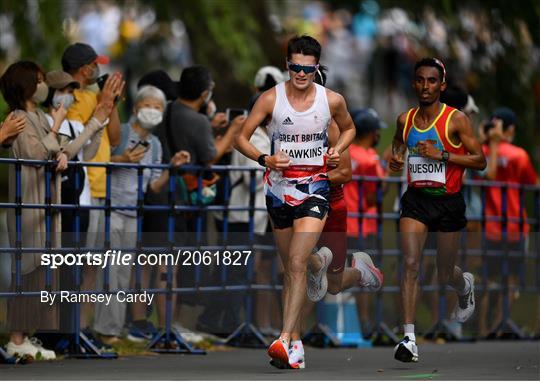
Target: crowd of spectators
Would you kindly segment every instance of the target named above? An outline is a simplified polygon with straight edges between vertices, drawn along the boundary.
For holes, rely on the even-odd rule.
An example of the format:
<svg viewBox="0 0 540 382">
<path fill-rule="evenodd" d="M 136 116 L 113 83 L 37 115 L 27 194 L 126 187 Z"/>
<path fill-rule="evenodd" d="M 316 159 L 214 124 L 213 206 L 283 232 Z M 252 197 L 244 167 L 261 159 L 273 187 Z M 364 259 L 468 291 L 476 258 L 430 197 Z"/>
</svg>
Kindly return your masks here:
<svg viewBox="0 0 540 382">
<path fill-rule="evenodd" d="M 177 83 L 163 70 L 148 71 L 138 82 L 131 114 L 122 122 L 117 107 L 127 95 L 124 77 L 118 71 L 102 77 L 99 66 L 109 64 L 108 57 L 96 54 L 111 42 L 95 40 L 94 46 L 77 42 L 65 48 L 60 67 L 47 73 L 36 63 L 21 60 L 9 66 L 0 78 L 0 90 L 10 110 L 0 126 L 0 141 L 13 158 L 56 160 L 50 187 L 51 202 L 97 207 L 76 212 L 86 248 L 102 249 L 105 243 L 106 168 L 67 165 L 68 160 L 149 165 L 168 163 L 174 169 L 186 164 L 202 165 L 225 164 L 259 167 L 233 149 L 234 138 L 243 126 L 244 115 L 230 120 L 212 97 L 216 84 L 208 68 L 199 65 L 185 66 Z M 458 88 L 468 88 L 463 102 L 454 106 L 475 113 L 479 112 L 469 93 L 474 90 L 474 69 L 491 70 L 495 59 L 505 52 L 497 37 L 487 32 L 485 14 L 461 9 L 458 31 L 451 30 L 432 10 L 426 8 L 420 24 L 410 19 L 404 10 L 396 8 L 381 12 L 375 0 L 365 0 L 356 15 L 345 10 L 327 11 L 322 3 L 310 3 L 303 14 L 325 45 L 323 62 L 330 67 L 327 86 L 346 95 L 358 134 L 350 149 L 353 175 L 389 177 L 384 158 L 389 151 L 376 149 L 385 120 L 393 120 L 398 113 L 412 106 L 410 79 L 414 62 L 428 51 L 448 58 L 449 81 Z M 467 174 L 471 178 L 523 184 L 538 184 L 538 179 L 527 152 L 511 143 L 521 127 L 519 115 L 507 107 L 481 113 L 490 117 L 477 125 L 489 166 L 483 173 Z M 167 241 L 169 211 L 144 211 L 141 228 L 137 221 L 138 169 L 114 167 L 110 173 L 111 205 L 132 207 L 110 211 L 111 247 L 136 247 L 138 230 L 143 229 L 145 246 L 163 246 Z M 165 325 L 165 295 L 156 299 L 157 320 L 152 320 L 145 304 L 83 304 L 80 326 L 99 347 L 115 345 L 124 337 L 133 341 L 148 341 Z M 56 355 L 29 335 L 36 332 L 61 330 L 60 309 L 31 298 L 11 298 L 8 305 L 7 327 L 11 335 L 6 351 L 52 359 Z M 195 342 L 201 337 L 185 328 L 181 305 L 203 306 L 195 327 L 200 331 L 224 336 L 235 330 L 244 320 L 244 294 L 173 295 L 174 327 L 186 338 Z M 181 171 L 174 203 L 194 205 L 225 204 L 225 194 L 231 206 L 249 206 L 250 178 L 247 172 L 233 171 L 228 174 L 202 171 L 202 193 L 198 188 L 198 174 Z M 175 246 L 202 245 L 208 238 L 198 239 L 195 232 L 235 232 L 225 244 L 242 245 L 250 228 L 248 211 L 230 211 L 226 214 L 174 213 Z M 509 250 L 526 251 L 527 223 L 508 222 L 507 237 L 503 239 L 499 217 L 503 216 L 500 188 L 487 187 L 486 205 L 488 248 L 500 249 L 502 242 L 508 242 Z M 136 279 L 134 266 L 109 266 L 107 280 L 110 289 L 165 288 L 167 267 L 142 267 Z M 22 255 L 22 291 L 42 290 L 46 284 L 53 289 L 71 289 L 75 284 L 69 269 L 52 270 L 52 280 L 39 265 L 40 253 Z M 8 225 L 11 246 L 22 240 L 22 247 L 46 247 L 46 211 L 22 208 L 22 233 L 16 230 L 15 211 L 9 210 Z M 141 172 L 145 205 L 167 205 L 169 171 L 151 167 Z M 343 188 L 350 213 L 376 214 L 376 184 L 365 181 L 360 193 L 359 184 L 352 181 Z M 276 292 L 257 291 L 255 319 L 264 334 L 275 335 L 280 298 Z M 24 165 L 22 169 L 22 203 L 45 203 L 46 167 Z M 348 218 L 349 247 L 376 248 L 377 222 L 375 218 Z M 51 211 L 52 246 L 71 246 L 74 242 L 75 210 Z M 255 76 L 253 105 L 258 94 L 287 79 L 279 68 L 263 67 Z M 276 262 L 272 253 L 262 253 L 256 257 L 254 281 L 269 285 Z M 102 290 L 105 282 L 104 270 L 84 266 L 81 290 Z M 175 267 L 172 287 L 191 287 L 202 277 L 191 267 Z M 267 244 L 271 229 L 265 212 L 256 211 L 254 229 L 257 243 Z M 508 218 L 526 218 L 517 189 L 509 188 L 506 210 Z M 482 298 L 478 331 L 483 335 L 489 334 L 500 319 L 500 307 L 489 326 L 487 322 L 488 292 Z M 373 315 L 367 295 L 357 296 L 361 326 L 370 329 Z M 248 283 L 248 267 L 229 267 L 226 283 L 233 285 Z M 214 266 L 203 269 L 202 279 L 211 286 L 223 283 L 221 267 Z M 251 138 L 262 152 L 269 150 L 269 140 L 263 123 Z M 523 263 L 521 259 L 511 259 L 508 282 L 517 285 Z M 500 282 L 501 260 L 492 258 L 486 272 Z M 261 172 L 257 173 L 255 207 L 264 207 Z M 10 165 L 9 199 L 15 201 L 15 171 Z M 98 19 L 90 12 L 80 21 L 83 28 Z M 468 196 L 469 208 L 479 201 L 478 194 Z M 478 209 L 468 214 L 471 221 L 480 220 Z M 11 289 L 16 290 L 16 278 L 12 276 Z M 109 18 L 116 20 L 113 10 L 109 9 Z M 74 178 L 78 177 L 80 186 L 76 188 Z M 388 188 L 384 183 L 381 190 L 384 194 Z"/>
</svg>

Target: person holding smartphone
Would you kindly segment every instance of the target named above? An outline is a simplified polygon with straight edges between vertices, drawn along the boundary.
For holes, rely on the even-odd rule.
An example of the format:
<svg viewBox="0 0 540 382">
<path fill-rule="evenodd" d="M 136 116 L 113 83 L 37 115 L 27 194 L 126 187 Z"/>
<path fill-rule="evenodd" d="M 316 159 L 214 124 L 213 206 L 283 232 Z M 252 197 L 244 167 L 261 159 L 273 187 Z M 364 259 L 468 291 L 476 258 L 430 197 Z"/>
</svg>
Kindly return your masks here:
<svg viewBox="0 0 540 382">
<path fill-rule="evenodd" d="M 134 118 L 121 126 L 121 138 L 119 144 L 111 153 L 111 162 L 138 163 L 144 165 L 162 164 L 162 149 L 160 141 L 152 132 L 157 125 L 161 123 L 166 105 L 166 98 L 162 91 L 152 86 L 143 86 L 135 96 Z M 106 344 L 111 345 L 118 342 L 126 317 L 126 304 L 113 299 L 109 304 L 96 304 L 95 316 L 93 329 L 100 335 L 100 340 Z M 138 170 L 134 168 L 113 168 L 111 176 L 111 206 L 137 206 L 138 190 Z M 137 230 L 137 211 L 130 209 L 121 209 L 111 211 L 111 240 L 112 248 L 134 248 L 136 244 Z M 109 287 L 113 290 L 124 290 L 130 288 L 131 266 L 109 265 Z M 168 170 L 144 168 L 142 181 L 143 193 L 149 188 L 156 192 L 166 184 L 169 178 Z M 131 330 L 129 338 L 146 339 L 153 334 L 146 331 L 146 304 L 133 303 L 132 320 L 139 330 Z M 189 162 L 191 156 L 185 151 L 178 151 L 171 159 L 170 163 L 176 167 Z M 148 284 L 150 277 L 150 268 L 142 267 L 143 283 Z M 98 274 L 98 286 L 103 285 L 104 275 L 101 270 Z M 163 326 L 165 317 L 162 313 L 159 318 Z"/>
</svg>

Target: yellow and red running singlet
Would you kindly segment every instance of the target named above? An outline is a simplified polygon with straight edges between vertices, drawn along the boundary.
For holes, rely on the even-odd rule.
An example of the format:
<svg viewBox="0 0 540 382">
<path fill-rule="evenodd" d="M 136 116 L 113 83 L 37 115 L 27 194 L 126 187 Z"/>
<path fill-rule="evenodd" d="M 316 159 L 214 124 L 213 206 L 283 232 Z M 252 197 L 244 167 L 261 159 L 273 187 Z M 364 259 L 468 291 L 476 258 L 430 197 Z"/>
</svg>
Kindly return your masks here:
<svg viewBox="0 0 540 382">
<path fill-rule="evenodd" d="M 457 165 L 427 158 L 421 156 L 418 151 L 418 142 L 423 141 L 430 141 L 438 149 L 442 151 L 445 150 L 453 154 L 463 155 L 467 153 L 461 141 L 458 145 L 451 142 L 449 135 L 449 126 L 452 114 L 457 110 L 443 103 L 439 114 L 431 125 L 425 129 L 420 129 L 414 126 L 414 120 L 419 108 L 412 108 L 407 113 L 405 126 L 403 132 L 403 139 L 408 149 L 409 153 L 407 163 L 407 178 L 409 187 L 420 188 L 425 192 L 434 195 L 446 195 L 453 194 L 460 191 L 462 186 L 462 176 L 464 171 L 464 167 Z"/>
</svg>

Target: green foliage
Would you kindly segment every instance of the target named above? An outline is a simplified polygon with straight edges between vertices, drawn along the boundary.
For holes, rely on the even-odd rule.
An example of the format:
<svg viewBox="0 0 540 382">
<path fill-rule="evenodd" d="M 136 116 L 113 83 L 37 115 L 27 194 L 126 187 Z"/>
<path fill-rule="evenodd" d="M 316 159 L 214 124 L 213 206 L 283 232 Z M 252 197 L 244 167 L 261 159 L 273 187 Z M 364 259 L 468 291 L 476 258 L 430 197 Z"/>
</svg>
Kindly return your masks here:
<svg viewBox="0 0 540 382">
<path fill-rule="evenodd" d="M 274 53 L 279 52 L 277 42 L 267 19 L 268 13 L 264 2 L 246 2 L 238 0 L 201 0 L 196 2 L 183 0 L 176 2 L 155 2 L 145 1 L 150 5 L 154 6 L 159 18 L 164 21 L 168 21 L 178 17 L 186 24 L 196 63 L 207 65 L 221 75 L 227 76 L 229 71 L 233 79 L 246 85 L 251 84 L 254 76 L 259 67 L 275 60 Z"/>
<path fill-rule="evenodd" d="M 66 38 L 63 33 L 63 2 L 54 0 L 36 0 L 32 1 L 10 0 L 3 0 L 0 4 L 0 14 L 5 14 L 13 20 L 13 26 L 20 50 L 20 58 L 33 60 L 43 66 L 46 70 L 59 67 L 60 60 L 63 50 L 68 43 Z"/>
</svg>

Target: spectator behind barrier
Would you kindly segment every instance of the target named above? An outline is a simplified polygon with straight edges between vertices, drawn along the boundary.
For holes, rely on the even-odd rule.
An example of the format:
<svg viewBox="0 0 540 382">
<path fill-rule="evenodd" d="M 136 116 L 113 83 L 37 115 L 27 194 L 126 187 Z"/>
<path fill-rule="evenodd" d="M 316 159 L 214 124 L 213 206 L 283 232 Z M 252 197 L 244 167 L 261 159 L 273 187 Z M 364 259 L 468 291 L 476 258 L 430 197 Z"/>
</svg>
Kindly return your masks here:
<svg viewBox="0 0 540 382">
<path fill-rule="evenodd" d="M 353 175 L 372 176 L 383 178 L 387 175 L 382 165 L 378 154 L 375 148 L 378 144 L 380 139 L 380 130 L 386 128 L 386 124 L 380 120 L 375 110 L 371 109 L 361 109 L 350 112 L 356 129 L 356 138 L 349 147 Z M 344 186 L 344 194 L 348 211 L 366 214 L 377 214 L 376 202 L 377 198 L 377 184 L 372 181 L 363 181 L 362 200 L 359 200 L 359 186 L 357 181 L 353 180 Z M 358 217 L 347 217 L 348 248 L 358 248 L 358 238 L 360 234 L 363 239 L 363 248 L 375 255 L 377 228 L 377 218 L 371 218 L 363 217 L 361 228 Z M 357 293 L 355 296 L 359 319 L 364 337 L 369 339 L 372 328 L 369 315 L 370 307 L 368 293 Z"/>
<path fill-rule="evenodd" d="M 216 142 L 214 140 L 212 126 L 207 116 L 199 113 L 211 101 L 214 83 L 208 69 L 202 66 L 193 66 L 183 69 L 178 86 L 178 98 L 166 111 L 163 123 L 157 133 L 163 145 L 168 147 L 170 152 L 176 152 L 180 150 L 187 150 L 191 155 L 191 163 L 199 165 L 209 165 L 217 162 L 232 145 L 233 138 L 241 128 L 242 120 L 238 119 L 233 122 L 222 139 Z M 184 182 L 186 194 L 183 200 L 177 200 L 177 202 L 190 204 L 197 199 L 197 177 L 187 173 L 183 178 L 191 181 Z M 195 220 L 183 214 L 178 214 L 175 224 L 175 231 L 180 232 L 195 232 Z M 180 278 L 182 285 L 193 286 L 193 270 L 184 269 Z M 204 176 L 207 187 L 211 187 L 217 179 L 210 174 Z M 198 302 L 195 295 L 192 303 Z M 177 241 L 178 246 L 183 244 Z"/>
<path fill-rule="evenodd" d="M 48 90 L 44 73 L 38 65 L 29 61 L 19 61 L 9 66 L 0 79 L 0 90 L 11 111 L 16 118 L 24 118 L 25 126 L 11 142 L 10 157 L 21 159 L 46 160 L 58 160 L 56 171 L 52 171 L 50 190 L 51 203 L 60 203 L 60 172 L 66 169 L 67 159 L 66 154 L 62 153 L 58 132 L 67 112 L 62 106 L 52 111 L 53 125 L 49 125 L 45 114 L 37 106 L 47 98 Z M 7 345 L 8 354 L 35 357 L 39 351 L 44 359 L 55 359 L 55 353 L 40 346 L 38 342 L 25 336 L 38 330 L 58 330 L 58 305 L 41 304 L 39 297 L 13 298 L 8 300 L 7 328 L 10 333 L 10 340 Z M 15 209 L 8 209 L 8 231 L 11 247 L 15 247 L 19 238 L 23 247 L 38 248 L 46 246 L 46 213 L 44 209 L 33 209 L 23 208 L 20 217 L 21 226 L 20 238 L 17 232 Z M 46 191 L 45 178 L 45 166 L 23 166 L 20 171 L 21 195 L 16 194 L 16 175 L 14 166 L 9 166 L 9 202 L 14 203 L 19 195 L 23 204 L 44 204 Z M 24 253 L 20 259 L 21 285 L 16 284 L 17 277 L 13 275 L 10 290 L 33 291 L 45 289 L 47 268 L 40 266 L 40 253 Z M 51 238 L 53 247 L 59 247 L 60 219 L 58 212 L 51 211 Z M 58 290 L 58 281 L 56 272 L 51 270 L 51 290 Z M 16 261 L 14 255 L 12 263 L 12 274 L 16 273 Z"/>
<path fill-rule="evenodd" d="M 517 118 L 514 112 L 510 108 L 502 107 L 495 110 L 490 121 L 483 127 L 488 140 L 483 146 L 484 153 L 489 158 L 487 171 L 485 177 L 490 180 L 529 185 L 537 183 L 537 175 L 533 167 L 528 154 L 525 150 L 512 144 L 516 132 Z M 501 191 L 499 187 L 488 187 L 487 192 L 486 217 L 501 217 L 503 213 L 501 203 Z M 519 218 L 520 206 L 519 190 L 508 188 L 508 217 Z M 488 240 L 498 242 L 502 241 L 501 222 L 489 221 L 486 224 L 486 232 Z M 508 241 L 514 243 L 519 241 L 521 231 L 519 222 L 508 222 Z M 529 226 L 525 221 L 523 233 L 528 234 Z M 527 219 L 525 210 L 523 218 Z"/>
<path fill-rule="evenodd" d="M 88 161 L 94 157 L 100 144 L 105 123 L 112 110 L 114 100 L 110 91 L 105 91 L 96 107 L 92 118 L 84 125 L 80 121 L 65 119 L 61 124 L 59 133 L 63 140 L 69 143 L 65 151 L 69 160 L 80 161 Z M 46 73 L 46 82 L 49 87 L 49 93 L 43 105 L 48 109 L 47 119 L 52 126 L 53 122 L 51 114 L 56 108 L 63 106 L 67 111 L 74 102 L 74 91 L 80 88 L 80 84 L 68 73 L 60 70 L 56 70 Z M 79 183 L 84 186 L 78 191 L 75 187 L 75 173 L 77 169 L 74 165 L 71 171 L 67 171 L 62 178 L 62 204 L 73 204 L 90 205 L 90 185 L 88 181 L 86 167 L 79 168 Z M 61 210 L 62 220 L 63 244 L 67 246 L 72 246 L 72 239 L 69 234 L 75 232 L 75 210 Z M 80 232 L 86 232 L 88 225 L 88 210 L 78 211 L 80 218 Z"/>
<path fill-rule="evenodd" d="M 490 120 L 483 127 L 486 141 L 483 145 L 483 150 L 488 162 L 484 177 L 489 180 L 524 185 L 532 185 L 538 182 L 537 174 L 531 163 L 529 156 L 525 150 L 512 144 L 516 131 L 518 118 L 512 110 L 506 107 L 500 107 L 493 112 Z M 502 191 L 500 187 L 486 187 L 486 204 L 485 208 L 486 220 L 486 245 L 488 250 L 496 250 L 501 251 L 507 245 L 508 251 L 526 252 L 528 239 L 529 227 L 526 210 L 522 211 L 521 217 L 525 220 L 521 229 L 520 222 L 507 221 L 506 238 L 503 234 L 503 221 L 489 221 L 493 218 L 502 218 L 505 214 L 510 218 L 520 218 L 520 189 L 507 187 L 507 194 L 506 211 L 502 211 Z M 490 280 L 496 282 L 500 281 L 502 272 L 502 251 L 499 257 L 487 256 L 487 273 Z M 518 257 L 508 257 L 509 271 L 508 285 L 512 286 L 517 285 L 520 264 L 523 260 Z M 487 294 L 482 298 L 480 323 L 485 322 L 489 301 Z M 502 299 L 499 295 L 495 316 L 491 324 L 496 325 L 500 322 L 502 315 Z M 481 335 L 488 334 L 487 325 L 479 328 Z M 513 293 L 510 296 L 510 304 L 517 295 Z M 493 328 L 488 332 L 493 332 Z"/>
<path fill-rule="evenodd" d="M 162 91 L 152 86 L 144 86 L 138 91 L 135 101 L 134 116 L 128 123 L 121 125 L 121 137 L 119 145 L 112 151 L 111 160 L 115 162 L 128 163 L 138 163 L 142 165 L 153 165 L 162 163 L 161 145 L 158 138 L 150 132 L 161 122 L 166 104 L 166 98 Z M 97 304 L 94 325 L 94 330 L 100 335 L 103 342 L 110 345 L 117 342 L 125 322 L 126 304 L 114 299 L 108 304 Z M 111 206 L 137 206 L 138 187 L 134 186 L 138 184 L 137 168 L 113 168 L 111 176 Z M 114 248 L 136 248 L 137 226 L 136 210 L 112 210 L 111 215 L 111 243 Z M 108 270 L 109 274 L 109 287 L 113 290 L 124 290 L 130 288 L 131 266 L 110 265 Z M 158 192 L 167 182 L 169 178 L 169 170 L 151 169 L 143 169 L 142 181 L 143 193 L 149 188 Z M 139 324 L 146 323 L 146 304 L 134 303 L 132 316 L 135 323 Z M 189 154 L 185 151 L 180 151 L 173 156 L 170 163 L 174 166 L 179 166 L 189 161 Z M 148 287 L 150 276 L 150 268 L 142 267 L 143 288 Z M 132 333 L 140 336 L 128 336 L 137 340 L 144 339 L 147 334 L 144 330 Z M 103 285 L 104 273 L 100 270 L 98 274 L 98 286 Z M 147 329 L 140 324 L 136 329 Z M 162 314 L 159 321 L 164 322 L 164 315 Z"/>
<path fill-rule="evenodd" d="M 63 70 L 71 75 L 82 86 L 74 91 L 74 102 L 68 110 L 67 119 L 71 121 L 77 121 L 85 125 L 94 113 L 98 102 L 97 83 L 100 73 L 100 65 L 105 65 L 109 63 L 109 57 L 98 55 L 92 47 L 83 43 L 75 43 L 68 46 L 64 51 L 61 61 Z M 98 150 L 92 161 L 97 162 L 110 162 L 110 147 L 118 145 L 120 136 L 120 121 L 116 105 L 111 112 L 109 121 L 103 133 Z M 88 248 L 102 248 L 104 243 L 105 229 L 104 220 L 105 214 L 104 210 L 89 210 L 88 234 L 86 244 Z M 105 206 L 106 171 L 104 167 L 88 167 L 87 172 L 91 190 L 91 205 L 96 206 Z M 99 96 L 118 100 L 124 89 L 124 84 L 121 73 L 115 73 L 109 75 Z M 83 277 L 82 290 L 93 290 L 95 286 L 95 269 L 91 267 L 83 267 Z M 87 324 L 87 317 L 91 311 L 91 304 L 84 303 L 81 310 L 81 327 L 85 328 Z"/>
</svg>

